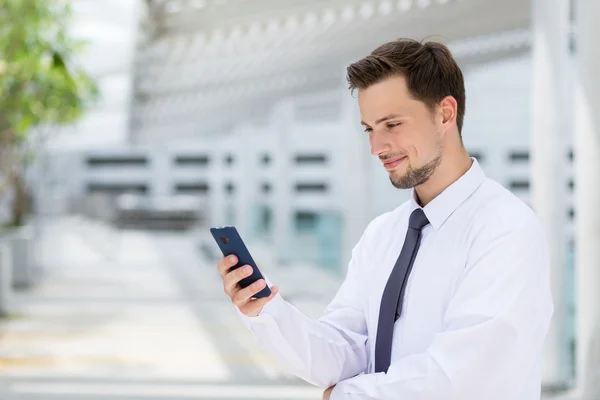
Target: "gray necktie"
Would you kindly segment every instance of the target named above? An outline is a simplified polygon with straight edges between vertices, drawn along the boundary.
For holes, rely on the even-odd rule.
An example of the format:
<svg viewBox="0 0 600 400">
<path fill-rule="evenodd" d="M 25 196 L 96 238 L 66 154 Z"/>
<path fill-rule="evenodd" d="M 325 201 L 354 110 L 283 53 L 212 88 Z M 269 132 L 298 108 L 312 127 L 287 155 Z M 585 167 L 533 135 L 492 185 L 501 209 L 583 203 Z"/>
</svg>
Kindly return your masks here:
<svg viewBox="0 0 600 400">
<path fill-rule="evenodd" d="M 375 372 L 387 372 L 391 359 L 391 354 L 394 323 L 399 318 L 401 313 L 404 293 L 410 271 L 418 250 L 421 238 L 421 231 L 429 222 L 422 209 L 418 208 L 412 212 L 409 221 L 409 225 L 402 249 L 388 280 L 384 290 L 381 302 L 375 346 Z"/>
</svg>

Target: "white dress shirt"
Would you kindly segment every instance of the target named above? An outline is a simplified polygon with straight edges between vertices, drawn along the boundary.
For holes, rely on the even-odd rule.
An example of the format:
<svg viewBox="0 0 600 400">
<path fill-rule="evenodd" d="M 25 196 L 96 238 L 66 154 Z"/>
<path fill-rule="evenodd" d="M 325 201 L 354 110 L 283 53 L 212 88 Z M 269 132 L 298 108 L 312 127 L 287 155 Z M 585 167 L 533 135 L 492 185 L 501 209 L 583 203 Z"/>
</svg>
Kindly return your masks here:
<svg viewBox="0 0 600 400">
<path fill-rule="evenodd" d="M 548 251 L 544 233 L 534 212 L 508 190 L 486 176 L 474 158 L 473 164 L 466 173 L 422 209 L 430 222 L 423 230 L 420 247 L 407 283 L 401 318 L 395 322 L 390 366 L 387 373 L 374 373 L 375 342 L 381 297 L 388 278 L 402 247 L 411 212 L 419 207 L 412 192 L 411 199 L 395 209 L 376 218 L 370 223 L 353 250 L 346 277 L 335 297 L 318 320 L 308 318 L 277 294 L 256 317 L 240 316 L 253 333 L 259 345 L 287 369 L 306 381 L 325 388 L 337 383 L 330 399 L 449 400 L 540 400 L 542 349 L 553 311 L 550 287 Z"/>
</svg>

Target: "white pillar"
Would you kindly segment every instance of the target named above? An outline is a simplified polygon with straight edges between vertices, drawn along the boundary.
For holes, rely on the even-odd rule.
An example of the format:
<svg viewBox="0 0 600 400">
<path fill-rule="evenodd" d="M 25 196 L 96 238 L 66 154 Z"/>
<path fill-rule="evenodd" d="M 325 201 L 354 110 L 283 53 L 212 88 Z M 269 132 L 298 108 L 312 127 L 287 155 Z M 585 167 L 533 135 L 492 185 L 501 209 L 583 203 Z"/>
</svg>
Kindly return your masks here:
<svg viewBox="0 0 600 400">
<path fill-rule="evenodd" d="M 574 145 L 575 209 L 576 284 L 577 330 L 577 360 L 576 369 L 579 387 L 598 385 L 600 369 L 600 356 L 591 352 L 592 348 L 597 348 L 600 339 L 600 154 L 600 79 L 598 75 L 600 68 L 600 47 L 597 42 L 600 35 L 600 2 L 596 0 L 578 0 L 576 12 L 576 63 L 577 67 L 575 88 L 574 111 L 575 132 Z M 600 393 L 589 393 L 589 398 L 597 399 Z"/>
<path fill-rule="evenodd" d="M 545 230 L 549 244 L 552 290 L 555 312 L 545 345 L 543 364 L 543 385 L 553 386 L 565 384 L 567 377 L 567 345 L 564 334 L 565 314 L 565 303 L 563 286 L 566 261 L 566 240 L 565 227 L 567 220 L 565 203 L 566 177 L 564 171 L 567 160 L 564 141 L 565 125 L 564 111 L 567 105 L 564 101 L 565 65 L 568 53 L 568 2 L 563 0 L 550 2 L 543 0 L 533 0 L 532 25 L 533 40 L 532 53 L 532 117 L 530 154 L 531 182 L 531 203 Z"/>
<path fill-rule="evenodd" d="M 4 240 L 6 241 L 0 242 L 0 319 L 10 313 L 13 299 L 13 268 L 12 247 L 11 242 Z"/>
<path fill-rule="evenodd" d="M 231 222 L 226 219 L 226 199 L 224 191 L 225 177 L 223 162 L 223 155 L 220 149 L 219 143 L 215 142 L 211 143 L 212 147 L 218 149 L 211 151 L 208 170 L 209 184 L 207 218 L 211 226 L 222 226 Z"/>
<path fill-rule="evenodd" d="M 168 196 L 174 193 L 172 170 L 172 157 L 173 153 L 171 149 L 167 148 L 160 151 L 154 148 L 147 150 L 144 148 L 140 148 L 140 154 L 146 154 L 149 160 L 148 161 L 150 166 L 149 170 L 148 183 L 149 183 L 148 194 L 153 197 L 157 197 Z"/>
<path fill-rule="evenodd" d="M 284 263 L 288 261 L 290 236 L 292 219 L 292 186 L 290 168 L 291 161 L 288 143 L 290 133 L 289 128 L 293 121 L 293 104 L 288 101 L 283 101 L 274 107 L 271 113 L 270 128 L 275 134 L 276 141 L 275 150 L 272 155 L 273 159 L 273 167 L 275 171 L 275 178 L 273 182 L 272 190 L 274 202 L 273 215 L 273 228 L 274 249 L 276 252 L 276 258 L 280 263 Z"/>
<path fill-rule="evenodd" d="M 240 126 L 235 130 L 235 135 L 238 148 L 235 163 L 235 168 L 237 172 L 234 176 L 235 184 L 234 200 L 236 205 L 236 226 L 240 234 L 244 240 L 250 240 L 251 227 L 250 223 L 251 213 L 255 205 L 256 181 L 257 168 L 256 165 L 256 156 L 251 142 L 253 139 L 253 133 L 250 129 Z"/>
<path fill-rule="evenodd" d="M 369 205 L 369 188 L 368 181 L 371 157 L 367 134 L 363 132 L 360 122 L 360 112 L 355 91 L 354 98 L 346 88 L 346 84 L 342 93 L 342 117 L 341 124 L 344 128 L 341 132 L 340 142 L 342 149 L 340 153 L 343 158 L 342 168 L 340 168 L 342 176 L 337 176 L 343 186 L 342 193 L 343 198 L 340 204 L 343 211 L 344 218 L 343 223 L 342 262 L 345 267 L 351 258 L 352 249 L 358 242 L 370 220 L 371 212 Z"/>
</svg>

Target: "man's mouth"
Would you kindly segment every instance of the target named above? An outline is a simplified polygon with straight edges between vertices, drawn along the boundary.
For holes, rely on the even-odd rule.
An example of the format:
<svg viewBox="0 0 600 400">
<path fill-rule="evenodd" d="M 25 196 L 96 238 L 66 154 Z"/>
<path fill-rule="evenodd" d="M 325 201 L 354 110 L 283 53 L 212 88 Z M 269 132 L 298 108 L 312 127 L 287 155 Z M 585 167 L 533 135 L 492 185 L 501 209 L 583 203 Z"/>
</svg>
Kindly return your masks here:
<svg viewBox="0 0 600 400">
<path fill-rule="evenodd" d="M 404 157 L 399 157 L 384 161 L 383 163 L 384 167 L 388 170 L 391 170 L 395 168 L 405 159 L 406 159 L 406 156 L 402 156 Z"/>
</svg>

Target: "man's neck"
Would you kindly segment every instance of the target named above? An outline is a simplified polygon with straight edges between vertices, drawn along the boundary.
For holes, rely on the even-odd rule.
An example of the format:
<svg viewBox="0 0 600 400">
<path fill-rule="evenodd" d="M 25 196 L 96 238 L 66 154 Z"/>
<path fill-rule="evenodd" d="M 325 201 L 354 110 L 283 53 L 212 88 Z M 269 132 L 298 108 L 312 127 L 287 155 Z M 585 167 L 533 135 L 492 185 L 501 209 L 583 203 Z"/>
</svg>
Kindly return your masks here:
<svg viewBox="0 0 600 400">
<path fill-rule="evenodd" d="M 426 182 L 416 187 L 415 188 L 417 199 L 421 206 L 424 207 L 453 183 L 466 173 L 472 165 L 472 161 L 465 149 L 454 155 L 445 155 L 433 174 Z"/>
</svg>

